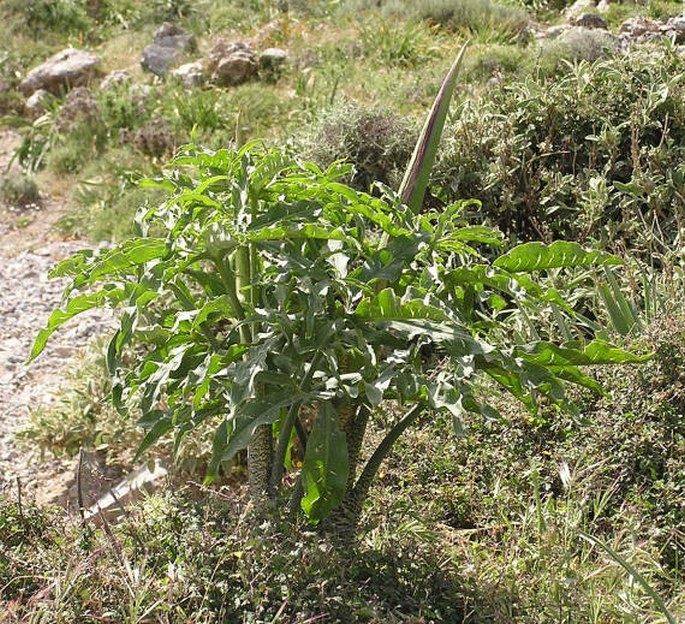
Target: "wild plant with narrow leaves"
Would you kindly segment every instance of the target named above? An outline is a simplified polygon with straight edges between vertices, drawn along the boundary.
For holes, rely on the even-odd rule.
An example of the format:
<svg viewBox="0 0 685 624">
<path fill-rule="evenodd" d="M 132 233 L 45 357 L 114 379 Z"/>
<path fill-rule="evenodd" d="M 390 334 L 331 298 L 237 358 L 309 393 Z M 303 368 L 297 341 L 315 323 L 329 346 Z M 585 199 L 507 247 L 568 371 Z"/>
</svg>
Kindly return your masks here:
<svg viewBox="0 0 685 624">
<path fill-rule="evenodd" d="M 558 345 L 542 340 L 517 345 L 509 341 L 494 318 L 503 301 L 522 301 L 529 305 L 565 304 L 555 291 L 539 285 L 531 274 L 553 268 L 618 264 L 619 258 L 565 242 L 523 244 L 490 262 L 479 250 L 501 246 L 500 233 L 486 227 L 468 225 L 461 216 L 468 202 L 459 202 L 441 211 L 422 211 L 422 201 L 454 86 L 460 55 L 436 100 L 399 193 L 378 185 L 376 196 L 358 192 L 338 181 L 348 170 L 340 164 L 325 170 L 254 142 L 238 150 L 209 151 L 190 146 L 170 163 L 171 174 L 153 183 L 169 191 L 169 199 L 140 215 L 142 235 L 107 251 L 83 251 L 60 263 L 51 275 L 71 278 L 64 309 L 55 311 L 36 340 L 32 356 L 39 355 L 51 333 L 70 318 L 92 307 L 108 305 L 120 308 L 120 326 L 110 342 L 107 359 L 114 382 L 114 400 L 121 405 L 131 396 L 139 397 L 145 434 L 139 455 L 163 436 L 174 436 L 177 448 L 192 429 L 208 421 L 215 424 L 210 478 L 241 449 L 247 448 L 250 492 L 259 507 L 282 504 L 337 533 L 353 535 L 373 478 L 400 435 L 422 415 L 448 412 L 459 431 L 464 412 L 496 413 L 474 393 L 474 382 L 483 376 L 495 381 L 533 410 L 541 397 L 567 408 L 566 383 L 598 387 L 580 368 L 587 365 L 638 361 L 637 357 L 601 341 Z M 387 409 L 396 416 L 376 449 L 369 449 L 365 428 L 376 410 Z M 293 447 L 300 447 L 304 462 L 295 479 L 284 479 Z M 127 347 L 135 345 L 133 363 L 123 357 Z"/>
</svg>

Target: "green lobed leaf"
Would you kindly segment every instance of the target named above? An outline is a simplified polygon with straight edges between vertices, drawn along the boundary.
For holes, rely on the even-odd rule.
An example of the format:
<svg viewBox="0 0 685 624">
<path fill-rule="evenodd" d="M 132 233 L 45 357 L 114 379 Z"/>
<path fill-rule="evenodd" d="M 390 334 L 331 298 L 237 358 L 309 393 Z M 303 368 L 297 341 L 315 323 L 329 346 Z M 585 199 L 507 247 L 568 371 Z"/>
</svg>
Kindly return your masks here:
<svg viewBox="0 0 685 624">
<path fill-rule="evenodd" d="M 560 346 L 548 342 L 542 341 L 522 346 L 516 348 L 516 354 L 544 366 L 580 366 L 614 364 L 640 363 L 649 359 L 651 355 L 638 355 L 597 339 L 589 343 L 583 348 L 573 342 Z"/>
<path fill-rule="evenodd" d="M 58 309 L 53 311 L 48 320 L 46 328 L 40 330 L 36 338 L 30 354 L 29 361 L 33 360 L 43 351 L 48 340 L 55 331 L 70 319 L 81 313 L 96 307 L 101 307 L 106 302 L 115 305 L 125 299 L 127 292 L 122 289 L 114 289 L 109 291 L 103 290 L 94 293 L 84 294 L 74 297 L 69 300 L 65 309 Z"/>
<path fill-rule="evenodd" d="M 494 266 L 513 272 L 531 272 L 555 268 L 566 268 L 612 264 L 622 264 L 622 260 L 617 256 L 594 250 L 586 250 L 579 244 L 574 242 L 556 241 L 550 244 L 535 241 L 519 245 L 495 260 Z"/>
<path fill-rule="evenodd" d="M 346 435 L 337 427 L 337 413 L 329 401 L 325 401 L 321 405 L 311 434 L 308 440 L 302 471 L 304 494 L 301 504 L 303 510 L 310 521 L 316 524 L 329 515 L 341 502 L 345 493 L 349 469 Z"/>
</svg>

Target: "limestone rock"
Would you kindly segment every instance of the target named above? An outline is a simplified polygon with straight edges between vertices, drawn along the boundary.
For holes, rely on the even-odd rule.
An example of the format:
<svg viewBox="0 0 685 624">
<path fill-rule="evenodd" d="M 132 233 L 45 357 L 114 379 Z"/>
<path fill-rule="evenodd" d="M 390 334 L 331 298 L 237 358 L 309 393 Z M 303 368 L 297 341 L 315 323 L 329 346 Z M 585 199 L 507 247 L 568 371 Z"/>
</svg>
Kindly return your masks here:
<svg viewBox="0 0 685 624">
<path fill-rule="evenodd" d="M 130 83 L 132 79 L 130 73 L 125 70 L 115 70 L 105 77 L 100 84 L 100 90 L 106 91 L 124 84 Z"/>
<path fill-rule="evenodd" d="M 99 113 L 96 101 L 91 92 L 85 87 L 78 87 L 70 92 L 67 96 L 55 120 L 55 126 L 58 131 L 63 132 L 67 132 L 72 129 L 82 121 L 87 120 L 93 121 L 97 118 Z"/>
<path fill-rule="evenodd" d="M 233 86 L 241 84 L 247 81 L 257 73 L 258 65 L 254 51 L 249 45 L 243 42 L 229 42 L 222 40 L 217 43 L 210 52 L 207 61 L 207 66 L 211 74 L 211 81 L 220 86 Z"/>
<path fill-rule="evenodd" d="M 180 81 L 186 89 L 191 89 L 202 86 L 205 82 L 204 68 L 201 62 L 194 62 L 185 64 L 172 71 L 170 76 L 172 76 Z"/>
<path fill-rule="evenodd" d="M 674 17 L 671 17 L 661 29 L 661 32 L 666 36 L 675 38 L 675 42 L 679 44 L 681 43 L 685 43 L 685 15 L 679 15 Z"/>
<path fill-rule="evenodd" d="M 573 4 L 564 10 L 564 13 L 567 18 L 572 18 L 577 17 L 583 14 L 588 12 L 589 9 L 595 8 L 596 4 L 595 0 L 576 0 Z"/>
<path fill-rule="evenodd" d="M 47 110 L 46 105 L 52 97 L 50 93 L 44 89 L 38 89 L 26 100 L 25 107 L 26 114 L 33 119 L 37 118 L 44 114 Z"/>
<path fill-rule="evenodd" d="M 622 23 L 619 29 L 619 32 L 633 38 L 639 37 L 647 33 L 658 33 L 660 29 L 660 25 L 659 23 L 639 15 L 638 17 L 629 18 Z"/>
<path fill-rule="evenodd" d="M 78 86 L 85 86 L 99 74 L 100 59 L 93 54 L 73 48 L 67 48 L 49 58 L 47 61 L 31 70 L 20 84 L 19 89 L 22 93 L 29 95 L 40 89 L 56 94 L 63 90 L 68 90 Z"/>
<path fill-rule="evenodd" d="M 195 38 L 179 27 L 169 23 L 164 23 L 156 32 L 154 36 L 154 43 L 146 47 L 143 51 L 141 65 L 143 69 L 161 77 L 166 76 L 170 70 L 179 63 L 184 53 L 191 52 L 197 49 Z"/>
<path fill-rule="evenodd" d="M 287 60 L 287 52 L 279 48 L 268 48 L 259 54 L 259 64 L 260 68 L 276 68 L 282 66 Z"/>
<path fill-rule="evenodd" d="M 599 15 L 595 13 L 584 13 L 571 20 L 573 25 L 591 29 L 601 29 L 605 30 L 609 27 L 607 21 Z"/>
</svg>

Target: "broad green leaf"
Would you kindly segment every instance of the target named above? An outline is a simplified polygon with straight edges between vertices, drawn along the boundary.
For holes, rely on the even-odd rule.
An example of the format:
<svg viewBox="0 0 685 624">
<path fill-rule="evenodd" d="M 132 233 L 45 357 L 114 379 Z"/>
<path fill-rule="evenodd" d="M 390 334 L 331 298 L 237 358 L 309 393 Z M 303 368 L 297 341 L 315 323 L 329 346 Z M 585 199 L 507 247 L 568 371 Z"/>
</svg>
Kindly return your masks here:
<svg viewBox="0 0 685 624">
<path fill-rule="evenodd" d="M 301 504 L 303 510 L 310 521 L 316 524 L 329 515 L 341 502 L 345 493 L 349 469 L 349 463 L 346 436 L 337 426 L 337 413 L 329 401 L 324 401 L 321 405 L 311 434 L 308 440 L 302 471 L 304 494 Z"/>
<path fill-rule="evenodd" d="M 568 343 L 563 346 L 558 346 L 548 342 L 542 341 L 516 348 L 516 354 L 544 366 L 566 366 L 570 365 L 577 366 L 635 363 L 643 362 L 651 357 L 647 355 L 639 355 L 622 349 L 600 340 L 594 340 L 583 348 L 577 348 L 575 343 Z"/>
<path fill-rule="evenodd" d="M 272 394 L 268 399 L 257 399 L 247 401 L 239 407 L 232 424 L 234 428 L 230 429 L 226 447 L 222 451 L 221 460 L 225 461 L 232 458 L 236 452 L 247 447 L 255 431 L 259 426 L 272 423 L 279 418 L 282 408 L 288 407 L 299 398 L 291 390 Z"/>
<path fill-rule="evenodd" d="M 48 339 L 62 325 L 72 318 L 81 313 L 96 307 L 102 307 L 106 302 L 115 305 L 123 301 L 127 293 L 122 289 L 115 289 L 107 291 L 103 290 L 94 293 L 84 294 L 74 297 L 69 300 L 65 309 L 58 309 L 53 311 L 50 316 L 46 327 L 39 332 L 36 338 L 30 354 L 29 361 L 35 359 L 44 349 Z"/>
<path fill-rule="evenodd" d="M 495 260 L 494 266 L 513 272 L 531 272 L 555 268 L 565 268 L 611 264 L 622 264 L 622 260 L 617 256 L 594 250 L 589 251 L 584 249 L 580 244 L 573 242 L 557 241 L 548 245 L 541 242 L 530 242 L 519 245 Z"/>
<path fill-rule="evenodd" d="M 417 143 L 411 160 L 406 171 L 398 193 L 402 201 L 416 214 L 420 212 L 437 152 L 438 146 L 449 110 L 450 102 L 456 86 L 456 80 L 467 45 L 464 44 L 446 77 L 431 109 Z"/>
<path fill-rule="evenodd" d="M 440 322 L 451 321 L 450 316 L 442 309 L 418 299 L 404 300 L 398 297 L 391 288 L 386 288 L 372 298 L 366 298 L 359 305 L 355 311 L 355 315 L 369 320 L 380 321 L 388 321 L 418 319 L 426 319 Z"/>
<path fill-rule="evenodd" d="M 164 239 L 150 238 L 136 238 L 124 243 L 110 252 L 103 255 L 95 265 L 89 277 L 89 282 L 93 282 L 98 278 L 105 275 L 112 275 L 119 271 L 143 264 L 162 257 L 167 253 L 167 244 Z"/>
<path fill-rule="evenodd" d="M 167 433 L 173 429 L 173 418 L 160 412 L 156 412 L 159 417 L 149 429 L 140 444 L 137 450 L 133 461 L 136 462 L 148 448 L 154 444 Z"/>
<path fill-rule="evenodd" d="M 585 347 L 584 352 L 592 364 L 602 365 L 609 364 L 642 363 L 652 359 L 652 354 L 646 354 L 640 355 L 621 349 L 601 340 L 594 340 Z"/>
</svg>

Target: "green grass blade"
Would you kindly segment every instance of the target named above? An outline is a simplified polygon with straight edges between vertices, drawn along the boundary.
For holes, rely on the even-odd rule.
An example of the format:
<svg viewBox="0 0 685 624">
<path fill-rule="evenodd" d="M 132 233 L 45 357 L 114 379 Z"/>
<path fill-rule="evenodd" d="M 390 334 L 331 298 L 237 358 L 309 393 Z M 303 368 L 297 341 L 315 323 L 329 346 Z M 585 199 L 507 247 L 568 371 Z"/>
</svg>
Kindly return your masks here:
<svg viewBox="0 0 685 624">
<path fill-rule="evenodd" d="M 465 50 L 468 45 L 468 41 L 461 49 L 457 57 L 445 78 L 428 116 L 401 184 L 399 192 L 402 202 L 408 206 L 414 213 L 418 213 L 421 209 L 435 159 L 439 142 L 442 134 L 449 109 L 450 102 L 456 86 L 456 80 Z"/>
<path fill-rule="evenodd" d="M 597 546 L 603 550 L 617 563 L 626 570 L 652 599 L 656 607 L 664 616 L 669 624 L 677 624 L 675 619 L 660 596 L 648 582 L 640 573 L 640 572 L 605 543 L 593 536 L 580 530 L 580 536 L 591 544 Z"/>
</svg>

